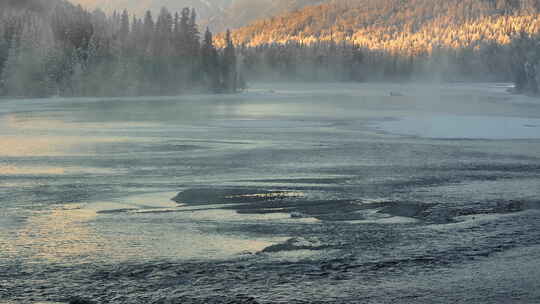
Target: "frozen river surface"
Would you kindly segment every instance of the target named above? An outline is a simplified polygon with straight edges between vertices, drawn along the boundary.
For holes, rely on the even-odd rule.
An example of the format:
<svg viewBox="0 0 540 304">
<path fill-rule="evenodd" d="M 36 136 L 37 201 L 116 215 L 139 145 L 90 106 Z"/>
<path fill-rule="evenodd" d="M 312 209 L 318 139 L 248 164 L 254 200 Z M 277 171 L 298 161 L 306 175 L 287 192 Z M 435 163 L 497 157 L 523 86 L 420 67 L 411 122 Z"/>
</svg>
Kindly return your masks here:
<svg viewBox="0 0 540 304">
<path fill-rule="evenodd" d="M 402 85 L 398 84 L 302 84 L 294 85 L 259 85 L 245 94 L 150 98 L 108 98 L 20 100 L 0 100 L 0 303 L 76 303 L 75 299 L 104 303 L 540 303 L 540 129 L 540 100 L 507 94 L 505 84 Z"/>
</svg>

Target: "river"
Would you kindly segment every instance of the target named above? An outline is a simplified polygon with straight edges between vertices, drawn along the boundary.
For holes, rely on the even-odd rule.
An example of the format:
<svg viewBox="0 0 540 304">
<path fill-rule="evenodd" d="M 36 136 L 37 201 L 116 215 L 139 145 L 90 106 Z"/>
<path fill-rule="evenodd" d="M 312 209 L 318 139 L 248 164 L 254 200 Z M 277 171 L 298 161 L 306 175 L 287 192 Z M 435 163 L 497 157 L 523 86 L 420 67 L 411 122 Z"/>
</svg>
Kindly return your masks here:
<svg viewBox="0 0 540 304">
<path fill-rule="evenodd" d="M 508 84 L 328 84 L 255 84 L 248 92 L 234 95 L 194 95 L 173 97 L 105 98 L 68 98 L 0 100 L 0 303 L 66 303 L 77 298 L 104 303 L 540 303 L 540 157 L 540 100 L 507 93 Z"/>
</svg>

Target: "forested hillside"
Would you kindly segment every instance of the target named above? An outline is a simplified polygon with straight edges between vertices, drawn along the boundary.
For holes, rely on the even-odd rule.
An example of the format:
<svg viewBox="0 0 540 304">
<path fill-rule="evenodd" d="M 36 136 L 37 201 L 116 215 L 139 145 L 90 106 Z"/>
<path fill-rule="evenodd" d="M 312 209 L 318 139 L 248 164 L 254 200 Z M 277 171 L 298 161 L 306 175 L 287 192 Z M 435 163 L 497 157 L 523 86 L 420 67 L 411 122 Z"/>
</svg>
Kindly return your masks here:
<svg viewBox="0 0 540 304">
<path fill-rule="evenodd" d="M 212 32 L 200 33 L 195 10 L 186 8 L 174 13 L 163 7 L 158 15 L 148 11 L 142 16 L 125 11 L 108 14 L 100 10 L 89 11 L 60 0 L 5 0 L 0 5 L 0 94 L 10 96 L 166 95 L 197 91 L 232 92 L 244 86 L 244 80 L 309 81 L 406 81 L 410 80 L 449 81 L 514 81 L 518 92 L 537 94 L 540 90 L 540 0 L 332 0 L 319 5 L 297 8 L 320 0 L 277 0 L 273 9 L 294 9 L 280 16 L 258 21 L 249 26 L 234 31 L 232 35 L 220 34 L 215 47 Z"/>
<path fill-rule="evenodd" d="M 108 15 L 99 10 L 91 12 L 63 1 L 56 6 L 36 7 L 42 1 L 28 1 L 29 6 L 8 6 L 0 13 L 0 95 L 13 96 L 86 96 L 167 95 L 198 91 L 234 92 L 242 82 L 236 71 L 236 58 L 234 45 L 229 41 L 222 50 L 214 48 L 212 34 L 207 31 L 201 41 L 195 11 L 188 8 L 174 14 L 163 8 L 156 18 L 149 10 L 143 18 L 135 18 L 126 11 L 120 14 Z"/>
<path fill-rule="evenodd" d="M 534 41 L 540 30 L 540 0 L 334 0 L 321 5 L 312 6 L 276 17 L 257 21 L 249 26 L 234 31 L 233 38 L 236 44 L 244 46 L 243 55 L 248 58 L 246 70 L 252 70 L 252 75 L 260 75 L 263 68 L 276 78 L 289 77 L 293 75 L 303 78 L 333 78 L 349 80 L 374 79 L 397 79 L 422 77 L 431 79 L 435 76 L 448 80 L 504 80 L 521 78 L 523 73 L 534 75 L 539 50 Z M 528 48 L 518 45 L 527 41 Z"/>
<path fill-rule="evenodd" d="M 251 46 L 274 42 L 298 41 L 308 43 L 323 40 L 347 41 L 370 48 L 414 53 L 443 46 L 462 47 L 488 40 L 504 43 L 509 43 L 508 36 L 520 31 L 535 32 L 540 28 L 540 21 L 537 17 L 540 7 L 540 0 L 334 0 L 328 3 L 310 7 L 270 19 L 258 21 L 247 27 L 235 31 L 235 40 L 240 43 L 245 43 Z"/>
</svg>

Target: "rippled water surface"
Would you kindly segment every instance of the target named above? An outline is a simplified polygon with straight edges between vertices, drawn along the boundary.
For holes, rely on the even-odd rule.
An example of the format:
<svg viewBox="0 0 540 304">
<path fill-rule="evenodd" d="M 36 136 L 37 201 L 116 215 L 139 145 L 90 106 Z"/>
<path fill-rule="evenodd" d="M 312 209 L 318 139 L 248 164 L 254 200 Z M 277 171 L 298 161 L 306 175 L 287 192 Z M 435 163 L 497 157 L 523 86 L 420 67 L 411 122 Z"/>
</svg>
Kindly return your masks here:
<svg viewBox="0 0 540 304">
<path fill-rule="evenodd" d="M 173 97 L 0 100 L 0 303 L 75 302 L 75 298 L 105 303 L 539 303 L 540 297 L 540 100 L 507 94 L 505 85 L 489 84 L 466 85 L 301 84 L 295 85 L 258 85 L 245 94 Z"/>
</svg>

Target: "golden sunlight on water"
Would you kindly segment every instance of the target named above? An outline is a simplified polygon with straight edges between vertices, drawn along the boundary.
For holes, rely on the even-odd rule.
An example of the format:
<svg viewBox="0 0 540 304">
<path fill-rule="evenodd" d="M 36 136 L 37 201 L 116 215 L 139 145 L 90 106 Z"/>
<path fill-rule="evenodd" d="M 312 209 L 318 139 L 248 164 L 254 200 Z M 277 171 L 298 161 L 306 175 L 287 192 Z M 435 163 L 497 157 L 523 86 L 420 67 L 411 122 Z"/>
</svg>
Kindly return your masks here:
<svg viewBox="0 0 540 304">
<path fill-rule="evenodd" d="M 224 205 L 206 205 L 202 207 L 186 207 L 180 206 L 169 199 L 176 194 L 172 192 L 155 193 L 131 196 L 109 201 L 85 204 L 84 209 L 95 211 L 102 218 L 100 226 L 95 228 L 100 232 L 107 231 L 109 248 L 114 250 L 116 259 L 128 259 L 135 256 L 139 258 L 170 257 L 191 259 L 202 258 L 221 258 L 233 256 L 247 252 L 258 252 L 271 245 L 286 240 L 282 238 L 260 239 L 247 238 L 237 235 L 225 235 L 207 231 L 213 226 L 227 222 L 236 222 L 241 223 L 247 220 L 269 220 L 266 216 L 255 217 L 239 214 L 232 210 L 218 209 Z M 121 239 L 116 238 L 121 235 Z"/>
<path fill-rule="evenodd" d="M 89 210 L 81 209 L 64 209 L 61 207 L 42 214 L 30 217 L 23 228 L 17 232 L 13 240 L 6 242 L 7 246 L 7 251 L 16 256 L 24 256 L 34 261 L 41 260 L 47 260 L 53 262 L 64 262 L 72 258 L 79 258 L 87 256 L 93 256 L 103 249 L 102 242 L 99 242 L 99 236 L 92 231 L 86 223 L 88 221 L 96 217 L 96 213 Z"/>
<path fill-rule="evenodd" d="M 0 136 L 0 156 L 15 157 L 51 156 L 60 156 L 68 154 L 93 154 L 91 147 L 100 144 L 128 142 L 129 138 L 115 137 L 93 137 L 67 136 Z M 82 147 L 81 151 L 77 151 L 77 147 Z"/>
<path fill-rule="evenodd" d="M 0 156 L 20 157 L 35 156 L 47 156 L 62 155 L 62 150 L 66 149 L 69 145 L 75 141 L 75 138 L 72 139 L 63 137 L 54 137 L 48 136 L 44 137 L 32 136 L 25 137 L 17 136 L 0 136 Z"/>
<path fill-rule="evenodd" d="M 17 114 L 13 114 L 0 117 L 0 138 L 0 157 L 62 156 L 68 154 L 88 154 L 93 152 L 93 147 L 99 144 L 107 144 L 127 142 L 131 140 L 130 138 L 107 136 L 85 136 L 65 134 L 71 130 L 83 129 L 86 130 L 91 129 L 118 128 L 150 127 L 154 125 L 131 123 L 113 124 L 109 125 L 93 123 L 82 124 L 78 123 L 67 123 L 63 121 L 43 118 L 38 116 L 34 117 L 20 116 Z M 5 168 L 0 167 L 0 172 L 13 172 L 24 169 Z M 148 139 L 138 137 L 138 141 L 147 141 Z M 14 130 L 17 135 L 10 135 Z M 51 174 L 58 174 L 58 171 Z"/>
<path fill-rule="evenodd" d="M 22 166 L 10 164 L 9 163 L 5 164 L 0 164 L 0 176 L 25 176 L 48 175 L 58 175 L 81 174 L 87 174 L 108 175 L 115 174 L 121 171 L 117 169 L 100 168 L 68 166 L 64 167 L 40 166 Z M 17 185 L 21 185 L 18 182 Z M 3 184 L 4 186 L 7 184 Z"/>
<path fill-rule="evenodd" d="M 61 130 L 78 129 L 98 129 L 121 128 L 148 128 L 159 127 L 160 123 L 142 122 L 135 121 L 125 122 L 82 122 L 66 121 L 58 119 L 53 119 L 42 117 L 37 115 L 33 116 L 17 114 L 10 114 L 0 119 L 0 124 L 5 128 L 24 130 L 48 130 L 57 129 Z"/>
<path fill-rule="evenodd" d="M 123 261 L 132 259 L 174 258 L 196 259 L 201 258 L 225 258 L 249 252 L 258 252 L 269 246 L 287 240 L 283 237 L 275 237 L 268 239 L 254 239 L 231 235 L 224 235 L 202 232 L 200 228 L 213 226 L 216 214 L 211 217 L 207 214 L 201 214 L 200 218 L 191 214 L 167 219 L 170 225 L 164 226 L 156 226 L 147 221 L 155 216 L 151 214 L 130 215 L 131 219 L 126 219 L 127 213 L 111 214 L 100 214 L 93 209 L 66 206 L 49 211 L 35 213 L 26 220 L 24 226 L 13 235 L 5 239 L 0 235 L 3 254 L 13 258 L 19 258 L 36 263 L 45 261 L 55 263 L 69 263 L 75 260 L 92 260 Z M 100 217 L 108 218 L 97 227 L 95 221 Z M 146 223 L 141 230 L 139 219 Z"/>
<path fill-rule="evenodd" d="M 32 116 L 17 114 L 11 114 L 4 117 L 2 123 L 5 127 L 13 129 L 39 129 L 43 130 L 52 129 L 66 128 L 67 124 L 61 120 L 57 120 L 44 118 L 37 116 Z"/>
<path fill-rule="evenodd" d="M 11 165 L 0 165 L 0 176 L 5 175 L 60 175 L 65 174 L 65 169 L 57 167 L 18 167 Z"/>
</svg>

